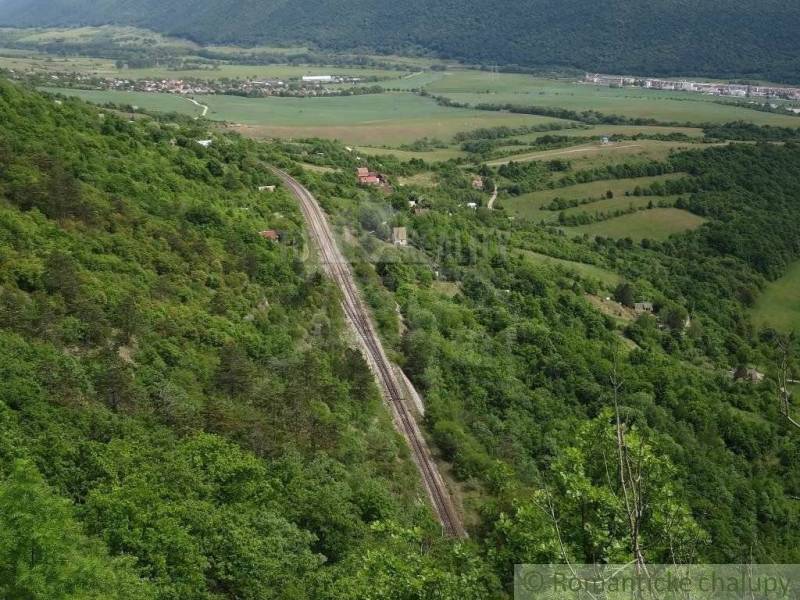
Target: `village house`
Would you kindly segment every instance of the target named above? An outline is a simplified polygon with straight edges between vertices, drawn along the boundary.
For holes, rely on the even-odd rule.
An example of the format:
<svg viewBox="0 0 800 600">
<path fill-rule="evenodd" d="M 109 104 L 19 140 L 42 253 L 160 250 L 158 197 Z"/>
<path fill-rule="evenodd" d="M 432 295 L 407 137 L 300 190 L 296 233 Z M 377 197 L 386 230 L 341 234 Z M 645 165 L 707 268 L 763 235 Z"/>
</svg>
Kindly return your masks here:
<svg viewBox="0 0 800 600">
<path fill-rule="evenodd" d="M 202 146 L 206 148 L 210 147 L 212 145 L 213 141 L 212 139 L 205 139 L 203 140 L 197 140 L 197 143 Z"/>
<path fill-rule="evenodd" d="M 358 167 L 356 173 L 359 185 L 382 185 L 382 178 L 378 173 L 371 171 L 366 167 Z"/>
<path fill-rule="evenodd" d="M 392 233 L 392 243 L 396 245 L 403 246 L 407 246 L 408 242 L 407 237 L 407 231 L 405 227 L 394 227 Z"/>
<path fill-rule="evenodd" d="M 472 185 L 473 189 L 479 190 L 483 190 L 484 188 L 484 183 L 482 178 L 480 177 L 475 177 L 472 181 Z"/>
<path fill-rule="evenodd" d="M 262 192 L 268 192 L 272 193 L 276 190 L 276 186 L 274 185 L 263 185 L 258 187 L 258 190 Z"/>
<path fill-rule="evenodd" d="M 634 310 L 637 314 L 654 313 L 654 307 L 652 302 L 638 302 L 634 304 Z"/>
</svg>

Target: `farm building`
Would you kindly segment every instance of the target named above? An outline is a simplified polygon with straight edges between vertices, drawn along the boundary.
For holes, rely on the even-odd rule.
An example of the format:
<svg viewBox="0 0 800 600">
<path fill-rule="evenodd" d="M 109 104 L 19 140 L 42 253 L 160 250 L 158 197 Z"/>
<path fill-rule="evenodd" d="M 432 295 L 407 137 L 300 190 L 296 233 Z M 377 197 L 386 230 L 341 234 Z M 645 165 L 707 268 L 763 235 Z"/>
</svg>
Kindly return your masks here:
<svg viewBox="0 0 800 600">
<path fill-rule="evenodd" d="M 405 227 L 394 227 L 392 233 L 392 243 L 396 245 L 402 246 L 406 246 L 408 244 L 407 235 L 407 231 Z"/>
</svg>

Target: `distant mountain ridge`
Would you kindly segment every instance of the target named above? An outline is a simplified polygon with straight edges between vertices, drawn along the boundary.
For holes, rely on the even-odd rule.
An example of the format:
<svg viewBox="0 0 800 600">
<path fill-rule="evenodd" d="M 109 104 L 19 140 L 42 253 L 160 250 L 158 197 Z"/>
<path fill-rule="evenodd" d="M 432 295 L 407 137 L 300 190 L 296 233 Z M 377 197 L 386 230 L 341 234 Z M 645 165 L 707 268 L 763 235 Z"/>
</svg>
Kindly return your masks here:
<svg viewBox="0 0 800 600">
<path fill-rule="evenodd" d="M 399 3 L 386 0 L 199 0 L 99 0 L 90 4 L 79 0 L 0 0 L 0 26 L 47 26 L 115 24 L 140 26 L 206 43 L 311 43 L 323 49 L 340 50 L 362 49 L 388 52 L 415 48 L 474 63 L 547 67 L 560 67 L 654 75 L 696 75 L 728 77 L 759 77 L 785 81 L 800 81 L 800 63 L 796 58 L 800 49 L 800 3 L 783 0 L 762 0 L 744 3 L 739 0 L 495 0 L 489 3 L 476 0 L 407 0 Z"/>
</svg>

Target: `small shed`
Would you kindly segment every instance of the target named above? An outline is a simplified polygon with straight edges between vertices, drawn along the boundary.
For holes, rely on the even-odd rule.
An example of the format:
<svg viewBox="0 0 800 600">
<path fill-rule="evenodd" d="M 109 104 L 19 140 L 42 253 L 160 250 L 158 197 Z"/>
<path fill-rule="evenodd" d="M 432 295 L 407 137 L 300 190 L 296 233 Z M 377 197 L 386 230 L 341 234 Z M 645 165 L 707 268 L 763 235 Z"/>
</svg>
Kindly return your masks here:
<svg viewBox="0 0 800 600">
<path fill-rule="evenodd" d="M 754 368 L 748 367 L 738 367 L 734 373 L 734 379 L 737 381 L 744 381 L 754 383 L 760 383 L 765 379 L 765 375 Z"/>
<path fill-rule="evenodd" d="M 406 227 L 394 227 L 392 231 L 392 243 L 396 245 L 402 246 L 406 246 L 408 244 Z"/>
<path fill-rule="evenodd" d="M 638 302 L 634 304 L 634 309 L 637 314 L 652 313 L 654 312 L 654 307 L 652 302 Z"/>
<path fill-rule="evenodd" d="M 274 185 L 263 185 L 258 187 L 258 190 L 262 192 L 268 192 L 272 193 L 276 190 L 276 186 Z"/>
<path fill-rule="evenodd" d="M 272 229 L 267 229 L 269 230 L 264 230 L 259 232 L 259 234 L 262 238 L 267 239 L 271 241 L 280 241 L 280 234 L 276 230 Z"/>
<path fill-rule="evenodd" d="M 482 178 L 480 177 L 475 177 L 472 181 L 472 185 L 473 189 L 479 190 L 483 190 L 484 188 L 484 183 Z"/>
</svg>

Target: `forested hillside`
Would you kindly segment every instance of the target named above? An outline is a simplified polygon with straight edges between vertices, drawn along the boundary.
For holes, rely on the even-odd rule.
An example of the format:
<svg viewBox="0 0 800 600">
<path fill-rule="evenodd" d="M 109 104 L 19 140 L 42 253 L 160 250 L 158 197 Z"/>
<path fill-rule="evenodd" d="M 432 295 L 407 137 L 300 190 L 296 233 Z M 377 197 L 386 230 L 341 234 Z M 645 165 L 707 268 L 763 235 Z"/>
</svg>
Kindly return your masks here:
<svg viewBox="0 0 800 600">
<path fill-rule="evenodd" d="M 365 162 L 338 141 L 256 142 L 213 132 L 205 120 L 118 112 L 0 82 L 0 598 L 247 599 L 272 598 L 478 599 L 510 597 L 514 563 L 630 562 L 637 551 L 646 562 L 796 562 L 800 560 L 800 431 L 789 419 L 799 411 L 781 388 L 781 372 L 799 378 L 798 340 L 752 324 L 748 311 L 765 286 L 800 258 L 800 148 L 796 131 L 730 125 L 707 128 L 711 140 L 742 138 L 749 141 L 670 153 L 661 159 L 589 166 L 567 160 L 512 162 L 494 167 L 373 156 L 368 163 L 391 183 L 385 188 L 357 186 L 353 172 Z M 424 395 L 424 427 L 464 515 L 469 540 L 442 539 L 402 440 L 397 437 L 365 361 L 347 342 L 338 292 L 316 263 L 296 204 L 267 167 L 279 164 L 308 185 L 330 216 L 388 351 Z M 573 235 L 569 227 L 511 215 L 502 204 L 514 197 L 591 182 L 606 184 L 656 179 L 632 192 L 629 210 L 645 215 L 663 201 L 699 226 L 660 239 Z M 463 135 L 474 142 L 509 133 L 502 127 Z M 392 227 L 407 227 L 409 246 L 391 244 Z M 494 211 L 482 207 L 495 183 L 503 190 Z M 635 516 L 623 498 L 634 479 L 638 487 Z M 748 368 L 762 371 L 763 381 L 735 381 Z M 473 187 L 479 173 L 485 192 Z"/>
<path fill-rule="evenodd" d="M 427 586 L 446 597 L 486 597 L 492 579 L 470 559 L 471 551 L 441 540 L 402 441 L 395 435 L 363 358 L 345 345 L 337 292 L 314 268 L 301 262 L 304 246 L 299 210 L 283 191 L 259 192 L 257 186 L 276 183 L 261 162 L 286 160 L 267 147 L 221 137 L 208 149 L 195 142 L 208 132 L 190 122 L 182 126 L 148 120 L 137 122 L 73 101 L 55 101 L 0 81 L 0 596 L 4 598 L 149 598 L 172 599 L 366 597 L 367 591 Z M 267 227 L 281 232 L 278 243 L 257 235 Z"/>
<path fill-rule="evenodd" d="M 626 0 L 571 0 L 564 2 L 536 0 L 461 3 L 415 0 L 408 2 L 325 0 L 239 2 L 231 0 L 201 2 L 138 0 L 129 3 L 112 0 L 90 3 L 73 0 L 5 0 L 0 5 L 0 24 L 17 26 L 131 24 L 187 37 L 200 42 L 248 44 L 307 43 L 334 50 L 420 51 L 447 58 L 462 59 L 472 63 L 570 68 L 652 75 L 756 76 L 776 80 L 800 80 L 796 58 L 798 47 L 796 32 L 800 29 L 800 8 L 797 4 L 774 0 L 746 3 L 735 0 L 705 0 L 701 2 Z"/>
</svg>

